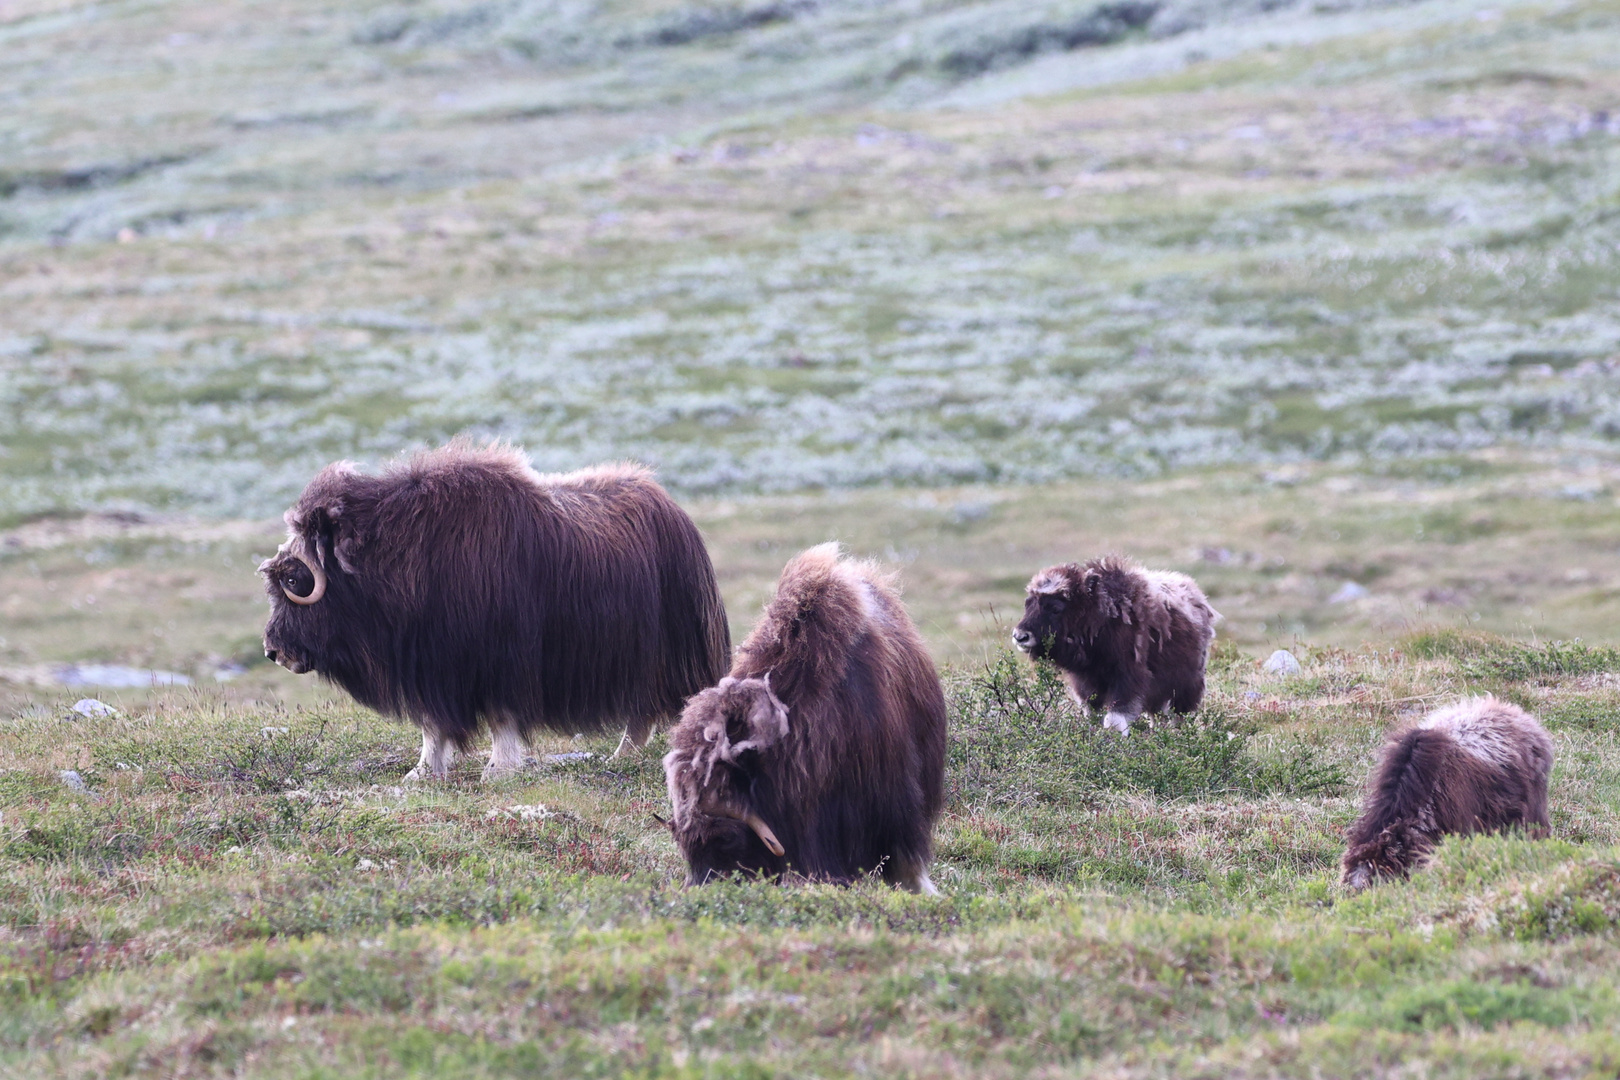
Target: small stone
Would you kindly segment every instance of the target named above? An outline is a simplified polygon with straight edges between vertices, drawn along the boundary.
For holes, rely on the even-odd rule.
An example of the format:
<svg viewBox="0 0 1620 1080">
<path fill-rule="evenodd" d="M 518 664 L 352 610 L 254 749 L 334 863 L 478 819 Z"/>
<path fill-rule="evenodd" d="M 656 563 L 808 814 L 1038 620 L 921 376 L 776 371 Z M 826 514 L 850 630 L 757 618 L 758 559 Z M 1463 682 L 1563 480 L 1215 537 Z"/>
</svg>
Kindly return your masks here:
<svg viewBox="0 0 1620 1080">
<path fill-rule="evenodd" d="M 591 759 L 595 756 L 592 752 L 584 751 L 570 752 L 544 755 L 541 760 L 547 764 L 560 764 Z"/>
<path fill-rule="evenodd" d="M 1272 654 L 1262 665 L 1263 671 L 1273 674 L 1290 675 L 1297 674 L 1302 671 L 1302 666 L 1289 650 L 1279 649 Z"/>
<path fill-rule="evenodd" d="M 75 770 L 61 770 L 58 775 L 68 789 L 76 793 L 88 794 L 90 790 L 81 775 Z"/>
<path fill-rule="evenodd" d="M 1369 591 L 1364 587 L 1354 582 L 1346 582 L 1328 598 L 1328 603 L 1335 604 L 1350 602 L 1364 598 L 1369 595 Z"/>
<path fill-rule="evenodd" d="M 85 698 L 78 701 L 71 706 L 71 711 L 81 716 L 88 717 L 101 717 L 118 715 L 119 711 L 115 708 L 101 701 L 91 698 Z"/>
<path fill-rule="evenodd" d="M 981 521 L 989 517 L 993 510 L 993 503 L 983 500 L 963 500 L 954 504 L 951 511 L 952 520 L 959 525 Z"/>
</svg>

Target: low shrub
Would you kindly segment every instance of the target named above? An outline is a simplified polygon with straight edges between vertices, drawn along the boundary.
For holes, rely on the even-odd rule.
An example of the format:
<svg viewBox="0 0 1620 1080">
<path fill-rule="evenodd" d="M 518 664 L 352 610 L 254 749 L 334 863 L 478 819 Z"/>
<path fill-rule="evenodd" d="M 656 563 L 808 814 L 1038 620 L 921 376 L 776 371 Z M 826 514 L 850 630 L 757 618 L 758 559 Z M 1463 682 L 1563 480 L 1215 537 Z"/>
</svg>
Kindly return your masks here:
<svg viewBox="0 0 1620 1080">
<path fill-rule="evenodd" d="M 1610 646 L 1591 646 L 1579 639 L 1538 643 L 1521 642 L 1496 635 L 1456 629 L 1440 629 L 1419 632 L 1406 638 L 1401 648 L 1408 656 L 1424 659 L 1453 659 L 1459 661 L 1463 673 L 1470 678 L 1513 682 L 1548 677 L 1570 676 L 1620 671 L 1620 649 Z"/>
<path fill-rule="evenodd" d="M 1044 663 L 1029 664 L 1005 649 L 979 673 L 953 680 L 950 689 L 951 727 L 949 774 L 954 799 L 969 802 L 1066 801 L 1105 791 L 1137 792 L 1164 798 L 1203 798 L 1232 793 L 1251 795 L 1327 793 L 1341 789 L 1346 781 L 1340 766 L 1315 761 L 1305 746 L 1281 757 L 1260 758 L 1252 751 L 1253 730 L 1219 707 L 1207 707 L 1178 721 L 1158 718 L 1151 728 L 1145 720 L 1126 739 L 1079 715 L 1056 668 Z"/>
</svg>

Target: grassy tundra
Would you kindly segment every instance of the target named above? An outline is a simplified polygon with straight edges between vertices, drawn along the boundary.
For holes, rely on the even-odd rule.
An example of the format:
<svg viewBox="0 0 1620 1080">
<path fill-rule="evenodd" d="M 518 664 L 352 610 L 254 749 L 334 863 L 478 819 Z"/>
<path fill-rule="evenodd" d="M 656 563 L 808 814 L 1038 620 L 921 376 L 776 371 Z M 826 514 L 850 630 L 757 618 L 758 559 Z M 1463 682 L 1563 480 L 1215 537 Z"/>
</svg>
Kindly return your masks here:
<svg viewBox="0 0 1620 1080">
<path fill-rule="evenodd" d="M 1057 680 L 1007 655 L 953 676 L 948 808 L 938 832 L 937 898 L 919 898 L 873 883 L 848 889 L 731 884 L 681 891 L 679 853 L 652 814 L 668 809 L 657 754 L 610 762 L 611 740 L 545 742 L 542 754 L 588 751 L 488 788 L 469 759 L 440 787 L 399 788 L 413 747 L 399 727 L 343 704 L 275 710 L 178 692 L 112 718 L 64 720 L 57 709 L 16 718 L 0 730 L 0 910 L 7 933 L 0 941 L 0 1065 L 15 1075 L 838 1075 L 869 1071 L 900 1075 L 1380 1075 L 1419 1060 L 1432 1076 L 1569 1075 L 1614 1068 L 1620 856 L 1620 701 L 1613 650 L 1526 645 L 1454 631 L 1413 636 L 1374 651 L 1312 650 L 1299 677 L 1272 679 L 1230 647 L 1219 652 L 1206 710 L 1180 728 L 1120 740 L 1071 715 Z M 1554 840 L 1487 838 L 1444 845 L 1431 871 L 1348 900 L 1334 885 L 1351 795 L 1387 723 L 1461 690 L 1485 687 L 1525 703 L 1546 718 L 1560 754 L 1552 795 Z M 54 770 L 72 767 L 88 790 L 69 790 Z"/>
<path fill-rule="evenodd" d="M 487 1076 L 1599 1075 L 1620 1069 L 1620 656 L 1609 645 L 1620 606 L 1615 485 L 1620 7 L 1610 2 L 1223 3 L 787 2 L 699 6 L 648 0 L 376 3 L 0 0 L 0 1076 Z M 532 772 L 485 788 L 468 760 L 442 786 L 397 787 L 416 753 L 412 733 L 261 663 L 258 562 L 277 542 L 273 519 L 319 465 L 343 455 L 369 461 L 461 431 L 518 439 L 549 469 L 632 455 L 657 465 L 709 537 L 738 638 L 789 554 L 830 537 L 894 564 L 950 691 L 952 742 L 934 900 L 886 890 L 729 884 L 682 892 L 657 756 L 607 761 L 608 742 L 552 740 Z M 1110 548 L 1195 574 L 1225 617 L 1204 711 L 1181 728 L 1108 740 L 1069 712 L 1052 678 L 1002 650 L 1031 569 Z M 1334 886 L 1343 830 L 1385 729 L 1454 695 L 1488 689 L 1540 714 L 1556 743 L 1551 839 L 1447 842 L 1429 872 L 1349 899 Z M 120 714 L 77 717 L 58 665 L 111 662 L 188 675 L 198 687 L 99 692 Z M 1257 660 L 1279 644 L 1297 648 L 1302 674 L 1267 677 Z"/>
</svg>

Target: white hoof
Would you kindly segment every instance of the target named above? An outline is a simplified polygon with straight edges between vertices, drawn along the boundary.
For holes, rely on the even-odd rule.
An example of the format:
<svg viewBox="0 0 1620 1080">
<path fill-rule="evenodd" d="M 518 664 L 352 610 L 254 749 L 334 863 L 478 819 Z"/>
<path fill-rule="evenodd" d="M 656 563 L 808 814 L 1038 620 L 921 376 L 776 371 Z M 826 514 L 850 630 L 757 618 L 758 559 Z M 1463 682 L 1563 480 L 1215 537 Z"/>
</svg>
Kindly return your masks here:
<svg viewBox="0 0 1620 1080">
<path fill-rule="evenodd" d="M 490 762 L 485 766 L 480 775 L 480 781 L 484 783 L 505 780 L 518 775 L 531 765 L 535 763 L 535 759 L 525 759 L 516 763 L 504 763 Z"/>
<path fill-rule="evenodd" d="M 935 886 L 927 872 L 923 870 L 918 877 L 910 891 L 924 896 L 936 896 L 940 895 L 939 889 Z"/>
<path fill-rule="evenodd" d="M 1129 735 L 1133 718 L 1126 714 L 1110 711 L 1104 716 L 1103 725 L 1105 729 L 1114 730 L 1125 736 Z"/>
</svg>

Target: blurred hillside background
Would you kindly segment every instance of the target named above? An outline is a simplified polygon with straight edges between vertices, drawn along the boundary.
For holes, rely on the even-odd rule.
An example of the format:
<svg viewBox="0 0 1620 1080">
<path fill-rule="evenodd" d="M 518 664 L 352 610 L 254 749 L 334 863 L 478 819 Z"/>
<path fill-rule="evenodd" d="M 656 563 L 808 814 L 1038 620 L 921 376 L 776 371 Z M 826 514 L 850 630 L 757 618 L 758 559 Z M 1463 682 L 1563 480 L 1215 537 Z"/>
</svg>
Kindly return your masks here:
<svg viewBox="0 0 1620 1080">
<path fill-rule="evenodd" d="M 17 694 L 58 685 L 67 662 L 132 663 L 207 681 L 253 664 L 264 606 L 252 565 L 275 545 L 276 517 L 320 465 L 344 456 L 370 464 L 462 432 L 520 442 L 543 470 L 632 456 L 652 464 L 710 534 L 740 632 L 791 550 L 835 535 L 898 566 L 940 658 L 979 656 L 1038 564 L 1116 548 L 1197 574 L 1239 642 L 1355 642 L 1437 621 L 1529 635 L 1611 637 L 1620 602 L 1614 453 L 1620 434 L 1620 69 L 1620 4 L 1475 2 L 773 0 L 712 6 L 642 0 L 374 3 L 0 0 L 0 671 Z M 284 692 L 295 680 L 259 666 L 245 683 Z"/>
</svg>

